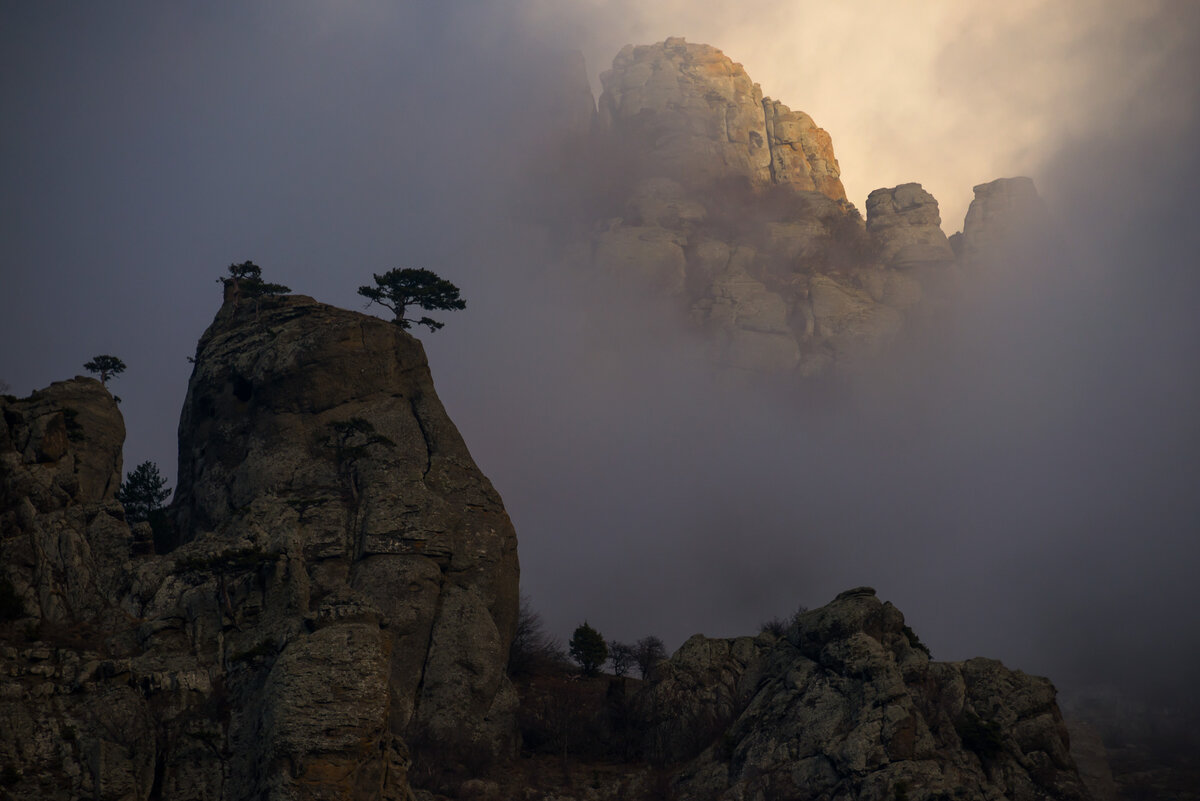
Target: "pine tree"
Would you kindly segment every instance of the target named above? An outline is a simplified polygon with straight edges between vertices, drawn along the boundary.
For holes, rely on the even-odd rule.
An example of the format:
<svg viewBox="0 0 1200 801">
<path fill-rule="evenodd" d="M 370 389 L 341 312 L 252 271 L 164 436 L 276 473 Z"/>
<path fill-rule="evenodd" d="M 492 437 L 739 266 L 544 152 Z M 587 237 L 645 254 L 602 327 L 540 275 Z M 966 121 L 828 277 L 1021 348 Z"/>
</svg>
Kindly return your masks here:
<svg viewBox="0 0 1200 801">
<path fill-rule="evenodd" d="M 377 287 L 361 286 L 357 293 L 391 310 L 394 314 L 394 322 L 406 331 L 414 323 L 427 326 L 432 331 L 439 329 L 445 324 L 426 317 L 415 320 L 405 317 L 406 308 L 411 305 L 428 310 L 462 310 L 466 305 L 459 295 L 459 290 L 454 284 L 441 278 L 431 271 L 424 269 L 394 269 L 382 275 L 374 274 Z"/>
<path fill-rule="evenodd" d="M 171 490 L 165 486 L 167 482 L 153 462 L 147 461 L 137 466 L 133 471 L 127 474 L 126 479 L 118 491 L 117 499 L 125 508 L 127 522 L 141 522 L 149 520 L 152 514 L 162 508 L 162 504 L 171 494 Z"/>
<path fill-rule="evenodd" d="M 98 374 L 102 384 L 106 385 L 109 378 L 115 377 L 125 370 L 126 366 L 120 358 L 110 355 L 97 355 L 83 365 L 87 371 Z"/>
<path fill-rule="evenodd" d="M 265 295 L 274 295 L 287 294 L 291 292 L 290 288 L 281 284 L 264 282 L 261 276 L 262 272 L 260 267 L 251 261 L 246 261 L 239 264 L 231 264 L 228 269 L 229 277 L 218 279 L 223 282 L 235 282 L 240 297 L 255 298 Z"/>
<path fill-rule="evenodd" d="M 594 676 L 607 659 L 608 655 L 608 649 L 604 637 L 585 621 L 582 625 L 575 630 L 569 644 L 569 653 L 573 660 L 577 662 L 585 675 Z"/>
</svg>

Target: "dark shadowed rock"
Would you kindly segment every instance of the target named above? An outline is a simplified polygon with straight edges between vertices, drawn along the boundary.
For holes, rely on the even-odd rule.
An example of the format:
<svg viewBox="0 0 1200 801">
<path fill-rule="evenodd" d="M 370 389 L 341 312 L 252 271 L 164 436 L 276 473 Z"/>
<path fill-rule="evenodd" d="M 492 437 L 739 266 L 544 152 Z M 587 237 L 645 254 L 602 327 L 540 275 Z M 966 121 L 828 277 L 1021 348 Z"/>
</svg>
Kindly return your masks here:
<svg viewBox="0 0 1200 801">
<path fill-rule="evenodd" d="M 709 738 L 703 752 L 683 768 L 674 786 L 679 798 L 780 800 L 855 799 L 862 801 L 892 801 L 897 798 L 1079 799 L 1089 798 L 1068 752 L 1069 739 L 1049 681 L 1010 670 L 994 660 L 976 659 L 961 663 L 933 663 L 897 608 L 879 601 L 870 587 L 847 591 L 825 607 L 798 615 L 785 637 L 725 640 L 690 639 L 663 669 L 663 679 L 648 691 L 642 703 L 652 709 L 669 705 L 697 726 L 671 726 L 667 719 L 651 730 L 652 744 L 674 759 L 696 751 L 698 735 Z"/>
<path fill-rule="evenodd" d="M 326 626 L 370 624 L 384 629 L 375 649 L 390 695 L 375 699 L 390 731 L 501 751 L 511 747 L 512 692 L 503 673 L 516 616 L 518 573 L 515 535 L 498 495 L 480 472 L 437 398 L 421 343 L 390 322 L 324 305 L 303 297 L 282 297 L 225 305 L 201 340 L 180 423 L 179 491 L 174 506 L 181 539 L 211 548 L 222 542 L 250 541 L 257 550 L 286 557 L 300 616 L 321 615 L 322 604 L 333 603 Z M 302 635 L 281 649 L 285 658 L 291 648 L 321 648 Z"/>
<path fill-rule="evenodd" d="M 98 380 L 83 377 L 57 383 L 22 400 L 0 400 L 0 540 L 3 544 L 3 567 L 26 616 L 58 625 L 97 621 L 118 613 L 113 606 L 128 578 L 124 574 L 131 534 L 124 524 L 124 510 L 114 499 L 121 480 L 124 423 L 115 400 Z"/>
<path fill-rule="evenodd" d="M 120 474 L 121 419 L 109 394 L 90 378 L 59 384 L 24 401 L 1 401 L 0 457 L 3 675 L 0 713 L 0 761 L 6 797 L 26 799 L 411 799 L 407 776 L 413 743 L 446 768 L 513 750 L 515 696 L 504 671 L 516 616 L 518 573 L 515 535 L 498 496 L 476 466 L 437 398 L 420 343 L 391 323 L 293 296 L 227 301 L 201 340 L 181 422 L 175 550 L 159 556 L 138 551 L 114 494 Z"/>
</svg>

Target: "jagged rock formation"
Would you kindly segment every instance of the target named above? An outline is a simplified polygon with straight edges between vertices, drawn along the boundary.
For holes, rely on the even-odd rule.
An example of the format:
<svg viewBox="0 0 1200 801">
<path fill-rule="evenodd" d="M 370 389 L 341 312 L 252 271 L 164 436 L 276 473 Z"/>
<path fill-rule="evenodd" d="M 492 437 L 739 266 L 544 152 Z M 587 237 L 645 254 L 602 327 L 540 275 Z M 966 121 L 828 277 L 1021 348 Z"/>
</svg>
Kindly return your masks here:
<svg viewBox="0 0 1200 801">
<path fill-rule="evenodd" d="M 0 633 L 4 675 L 0 695 L 0 789 L 15 799 L 433 799 L 408 787 L 412 753 L 449 765 L 481 764 L 478 754 L 511 755 L 515 696 L 503 672 L 516 607 L 516 542 L 503 508 L 436 400 L 420 344 L 392 324 L 297 297 L 228 300 L 200 342 L 181 425 L 180 489 L 175 508 L 177 548 L 165 555 L 141 554 L 145 523 L 131 531 L 114 496 L 120 471 L 121 416 L 107 390 L 90 378 L 64 382 L 24 400 L 0 399 Z M 586 796 L 593 801 L 668 790 L 682 801 L 705 799 L 1085 799 L 1051 684 L 986 659 L 933 663 L 898 611 L 863 587 L 796 618 L 784 636 L 689 640 L 633 701 L 637 753 L 675 767 L 667 773 L 633 765 L 625 778 L 612 773 Z M 471 777 L 458 790 L 482 798 L 504 798 L 500 782 Z"/>
<path fill-rule="evenodd" d="M 1069 752 L 1069 738 L 1049 681 L 1009 670 L 995 660 L 975 659 L 959 663 L 932 662 L 896 607 L 879 601 L 871 588 L 844 592 L 829 605 L 797 616 L 785 636 L 712 640 L 697 636 L 684 645 L 661 670 L 662 677 L 640 702 L 650 710 L 671 710 L 654 718 L 647 746 L 670 760 L 704 750 L 682 769 L 674 785 L 679 798 L 784 800 L 853 799 L 860 801 L 892 801 L 896 799 L 1088 799 Z"/>
<path fill-rule="evenodd" d="M 961 265 L 994 251 L 1021 223 L 1036 193 L 1028 179 L 1013 179 L 980 186 L 963 234 L 949 241 L 942 230 L 937 201 L 916 182 L 874 191 L 866 201 L 866 222 L 846 199 L 830 137 L 808 115 L 765 97 L 743 68 L 714 47 L 673 38 L 654 45 L 624 47 L 601 77 L 603 86 L 590 156 L 606 161 L 590 173 L 605 176 L 597 195 L 609 203 L 580 203 L 582 215 L 560 261 L 669 298 L 706 337 L 716 364 L 742 372 L 811 375 L 854 372 L 884 352 L 909 325 L 940 319 L 953 303 Z M 582 77 L 564 77 L 565 94 L 578 99 Z M 585 148 L 570 150 L 569 163 L 589 157 Z M 570 180 L 587 185 L 576 171 Z M 567 191 L 550 192 L 560 200 Z"/>
<path fill-rule="evenodd" d="M 624 48 L 601 78 L 596 153 L 623 153 L 627 183 L 609 193 L 623 201 L 598 222 L 582 221 L 584 248 L 575 240 L 566 247 L 576 264 L 581 250 L 585 267 L 672 298 L 699 330 L 706 332 L 715 362 L 738 371 L 811 375 L 849 369 L 881 352 L 921 304 L 924 283 L 941 280 L 954 256 L 939 229 L 936 202 L 914 185 L 893 189 L 890 203 L 869 204 L 867 225 L 846 199 L 830 138 L 808 115 L 765 97 L 740 66 L 711 46 L 670 39 L 656 45 Z"/>
<path fill-rule="evenodd" d="M 51 626 L 65 627 L 80 624 L 110 624 L 122 617 L 111 601 L 129 584 L 124 572 L 131 534 L 123 523 L 124 509 L 114 500 L 121 478 L 124 423 L 111 394 L 95 379 L 78 378 L 56 383 L 22 401 L 0 399 L 0 528 L 4 537 L 3 566 L 7 569 L 14 602 L 10 611 L 26 610 L 30 616 Z"/>
<path fill-rule="evenodd" d="M 22 401 L 4 401 L 0 449 L 3 496 L 0 537 L 5 587 L 4 680 L 1 704 L 0 765 L 8 798 L 232 799 L 337 798 L 408 799 L 409 745 L 447 763 L 479 753 L 507 753 L 513 746 L 515 695 L 503 671 L 516 617 L 518 573 L 515 536 L 501 503 L 438 402 L 420 343 L 390 323 L 293 296 L 226 302 L 201 340 L 182 418 L 176 539 L 183 544 L 166 556 L 134 556 L 134 536 L 113 496 L 120 473 L 120 415 L 106 391 L 94 380 L 76 379 Z"/>
</svg>

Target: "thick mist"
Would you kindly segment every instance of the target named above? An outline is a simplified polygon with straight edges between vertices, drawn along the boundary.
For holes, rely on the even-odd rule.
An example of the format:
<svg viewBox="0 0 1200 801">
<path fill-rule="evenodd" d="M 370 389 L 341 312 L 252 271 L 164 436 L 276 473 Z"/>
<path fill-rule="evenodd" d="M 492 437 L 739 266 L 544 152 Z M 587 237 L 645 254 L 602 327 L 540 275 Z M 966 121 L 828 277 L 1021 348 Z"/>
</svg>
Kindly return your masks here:
<svg viewBox="0 0 1200 801">
<path fill-rule="evenodd" d="M 20 394 L 73 374 L 96 352 L 120 354 L 130 369 L 114 383 L 128 426 L 126 469 L 148 458 L 173 473 L 176 423 L 195 342 L 221 302 L 215 279 L 230 262 L 254 259 L 269 279 L 339 306 L 362 308 L 354 288 L 393 266 L 426 266 L 460 285 L 469 306 L 424 340 L 441 396 L 480 464 L 503 495 L 520 537 L 524 589 L 555 634 L 565 638 L 585 618 L 611 639 L 659 634 L 672 649 L 690 634 L 735 635 L 864 583 L 898 605 L 938 659 L 986 655 L 1066 683 L 1123 683 L 1150 690 L 1179 688 L 1200 653 L 1191 586 L 1200 564 L 1199 282 L 1190 198 L 1197 181 L 1196 10 L 1188 4 L 1150 3 L 1132 15 L 1115 3 L 1039 26 L 1042 2 L 974 15 L 942 9 L 888 35 L 816 4 L 765 3 L 752 20 L 691 3 L 638 11 L 632 4 L 517 2 L 454 4 L 297 5 L 287 15 L 253 3 L 184 8 L 129 4 L 128 14 L 43 3 L 0 10 L 0 92 L 9 117 L 0 151 L 1 378 Z M 875 372 L 814 390 L 713 374 L 700 343 L 653 297 L 557 266 L 535 212 L 544 199 L 527 175 L 551 159 L 553 109 L 545 104 L 560 49 L 582 48 L 593 80 L 624 42 L 655 42 L 675 33 L 722 47 L 774 96 L 829 128 L 854 202 L 872 188 L 915 179 L 944 197 L 944 228 L 957 231 L 973 183 L 1031 171 L 1049 207 L 1047 237 L 1013 243 L 1013 257 L 968 279 L 954 324 L 905 341 Z M 882 64 L 906 62 L 917 42 L 928 73 L 910 95 L 877 89 Z M 1017 92 L 1006 67 L 1037 28 L 1050 44 Z M 809 14 L 793 48 L 777 28 Z M 792 53 L 831 52 L 821 70 Z M 813 107 L 807 89 L 850 110 Z M 904 133 L 889 151 L 880 124 Z"/>
</svg>

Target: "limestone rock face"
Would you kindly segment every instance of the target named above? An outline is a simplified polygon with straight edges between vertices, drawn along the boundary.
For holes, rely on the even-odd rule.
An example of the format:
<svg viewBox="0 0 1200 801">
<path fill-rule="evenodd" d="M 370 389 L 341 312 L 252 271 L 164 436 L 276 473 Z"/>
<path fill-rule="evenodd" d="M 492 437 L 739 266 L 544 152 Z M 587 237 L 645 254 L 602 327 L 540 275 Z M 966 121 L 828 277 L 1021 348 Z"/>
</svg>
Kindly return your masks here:
<svg viewBox="0 0 1200 801">
<path fill-rule="evenodd" d="M 1018 243 L 1011 238 L 1036 232 L 1044 223 L 1044 206 L 1032 180 L 1026 177 L 1017 177 L 997 180 L 973 187 L 975 196 L 965 218 L 962 234 L 963 256 L 968 261 L 996 257 Z"/>
<path fill-rule="evenodd" d="M 582 236 L 565 244 L 560 261 L 568 269 L 590 268 L 632 289 L 665 297 L 708 337 L 713 360 L 724 370 L 742 374 L 816 374 L 858 370 L 886 348 L 925 299 L 927 266 L 945 267 L 954 257 L 939 227 L 936 201 L 917 186 L 895 188 L 878 207 L 870 229 L 847 201 L 830 136 L 806 114 L 766 97 L 740 66 L 714 47 L 673 38 L 654 45 L 625 47 L 601 77 L 596 158 L 619 157 L 620 165 L 596 165 L 591 172 L 605 175 L 606 215 L 572 222 Z"/>
<path fill-rule="evenodd" d="M 178 547 L 163 556 L 139 552 L 114 493 L 120 472 L 120 414 L 99 383 L 81 378 L 21 401 L 2 401 L 0 508 L 0 720 L 0 765 L 14 766 L 4 779 L 7 797 L 26 799 L 412 799 L 407 779 L 411 752 L 433 747 L 442 761 L 509 753 L 513 747 L 515 695 L 503 671 L 516 618 L 518 571 L 515 536 L 498 496 L 477 468 L 437 398 L 420 343 L 393 324 L 295 296 L 226 302 L 200 343 L 181 423 L 179 484 L 174 507 Z"/>
<path fill-rule="evenodd" d="M 975 659 L 960 663 L 932 663 L 894 605 L 880 602 L 870 588 L 845 592 L 829 605 L 798 616 L 783 639 L 691 640 L 672 657 L 649 703 L 674 704 L 686 714 L 720 721 L 711 731 L 711 744 L 681 771 L 674 788 L 680 798 L 788 800 L 851 798 L 867 801 L 890 801 L 895 798 L 1088 799 L 1069 753 L 1067 731 L 1055 702 L 1055 691 L 1049 681 L 1009 670 L 993 660 Z M 664 749 L 695 748 L 685 732 L 659 729 Z"/>
<path fill-rule="evenodd" d="M 833 152 L 832 139 L 826 131 L 818 127 L 809 115 L 801 111 L 792 111 L 780 102 L 767 98 L 763 101 L 767 139 L 771 153 L 771 172 L 773 183 L 818 192 L 836 200 L 846 200 L 846 194 L 840 180 L 840 169 Z"/>
<path fill-rule="evenodd" d="M 767 143 L 761 92 L 741 67 L 712 46 L 686 43 L 682 38 L 670 38 L 656 45 L 623 48 L 614 60 L 612 70 L 600 74 L 604 90 L 599 100 L 599 119 L 602 129 L 614 131 L 668 175 L 694 185 L 727 176 L 746 176 L 754 185 L 770 183 L 770 151 Z"/>
<path fill-rule="evenodd" d="M 830 137 L 805 113 L 792 111 L 779 102 L 763 98 L 760 87 L 753 82 L 741 66 L 710 45 L 687 43 L 683 38 L 669 38 L 662 43 L 645 46 L 627 46 L 615 57 L 612 69 L 600 75 L 604 89 L 599 102 L 599 122 L 602 129 L 621 139 L 643 158 L 647 166 L 695 188 L 723 178 L 743 178 L 753 186 L 784 185 L 800 190 L 821 192 L 834 199 L 846 199 Z"/>
<path fill-rule="evenodd" d="M 900 268 L 931 262 L 942 263 L 954 261 L 954 253 L 941 227 L 941 220 L 936 199 L 915 182 L 889 188 L 876 189 L 867 198 L 867 231 L 878 247 L 880 260 L 885 264 Z"/>
<path fill-rule="evenodd" d="M 509 735 L 494 703 L 507 692 L 503 672 L 516 615 L 518 575 L 515 535 L 498 495 L 477 467 L 438 400 L 420 343 L 396 326 L 373 317 L 342 311 L 299 296 L 225 305 L 201 341 L 180 424 L 180 491 L 173 506 L 184 541 L 250 536 L 258 548 L 302 560 L 289 569 L 304 571 L 308 607 L 320 609 L 318 598 L 337 598 L 336 606 L 359 609 L 348 617 L 373 616 L 386 627 L 379 649 L 390 657 L 393 730 L 474 742 L 482 738 L 497 748 Z M 495 711 L 498 729 L 485 731 L 484 720 Z"/>
<path fill-rule="evenodd" d="M 112 603 L 128 581 L 122 570 L 132 541 L 120 504 L 114 500 L 121 478 L 124 423 L 114 399 L 100 382 L 87 377 L 57 383 L 22 400 L 0 400 L 0 536 L 4 537 L 3 566 L 25 613 L 54 625 L 96 622 L 119 614 Z"/>
<path fill-rule="evenodd" d="M 686 277 L 686 259 L 682 245 L 686 240 L 674 231 L 656 225 L 644 226 L 629 226 L 618 224 L 598 235 L 595 240 L 595 267 L 622 282 L 627 281 L 641 285 L 665 295 L 677 295 L 683 290 Z"/>
<path fill-rule="evenodd" d="M 743 712 L 755 693 L 774 642 L 769 636 L 735 638 L 730 640 L 712 639 L 697 634 L 682 645 L 670 660 L 660 665 L 658 676 L 650 690 L 637 698 L 640 716 L 648 722 L 643 748 L 656 761 L 682 762 L 698 755 Z"/>
<path fill-rule="evenodd" d="M 962 233 L 946 238 L 936 199 L 915 182 L 873 191 L 866 201 L 866 222 L 847 200 L 830 136 L 808 115 L 765 96 L 741 66 L 714 47 L 671 37 L 658 44 L 624 47 L 603 75 L 594 134 L 585 146 L 571 150 L 547 182 L 555 203 L 553 230 L 563 241 L 555 258 L 562 269 L 590 269 L 620 283 L 624 290 L 659 295 L 709 337 L 708 348 L 717 367 L 736 374 L 791 374 L 806 377 L 867 371 L 906 330 L 947 336 L 966 266 L 1010 257 L 998 248 L 1045 215 L 1029 178 L 1006 179 L 979 186 Z M 563 82 L 570 96 L 581 96 L 577 69 L 569 69 Z M 595 187 L 594 198 L 579 200 L 579 187 Z"/>
</svg>

